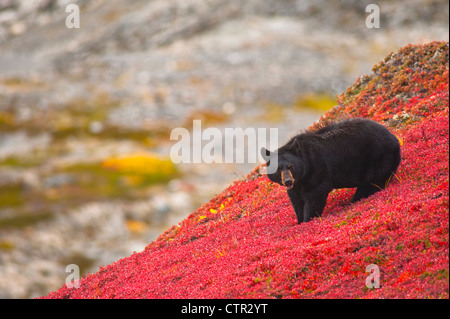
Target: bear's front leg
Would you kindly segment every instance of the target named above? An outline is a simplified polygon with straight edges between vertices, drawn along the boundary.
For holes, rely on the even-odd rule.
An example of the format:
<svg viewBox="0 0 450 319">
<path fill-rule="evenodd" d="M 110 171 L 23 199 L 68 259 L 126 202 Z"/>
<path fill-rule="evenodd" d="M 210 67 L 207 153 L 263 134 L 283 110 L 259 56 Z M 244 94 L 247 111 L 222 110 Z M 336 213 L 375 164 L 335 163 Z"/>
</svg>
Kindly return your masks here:
<svg viewBox="0 0 450 319">
<path fill-rule="evenodd" d="M 311 192 L 303 195 L 304 200 L 305 198 L 305 203 L 303 211 L 303 222 L 308 222 L 314 217 L 320 217 L 325 207 L 329 191 L 317 191 L 315 192 Z"/>
<path fill-rule="evenodd" d="M 303 214 L 305 202 L 303 201 L 300 190 L 294 187 L 294 188 L 288 190 L 287 192 L 289 197 L 295 213 L 297 217 L 298 224 L 302 223 L 303 221 Z"/>
</svg>

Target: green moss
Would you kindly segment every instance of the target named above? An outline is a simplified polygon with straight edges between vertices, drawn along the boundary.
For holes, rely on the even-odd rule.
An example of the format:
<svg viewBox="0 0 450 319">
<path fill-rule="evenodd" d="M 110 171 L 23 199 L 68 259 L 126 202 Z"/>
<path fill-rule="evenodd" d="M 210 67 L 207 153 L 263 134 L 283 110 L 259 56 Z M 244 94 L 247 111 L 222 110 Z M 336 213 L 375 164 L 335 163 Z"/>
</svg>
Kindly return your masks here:
<svg viewBox="0 0 450 319">
<path fill-rule="evenodd" d="M 105 139 L 126 140 L 131 140 L 145 144 L 147 146 L 152 146 L 157 145 L 159 140 L 167 140 L 168 136 L 170 136 L 170 132 L 169 128 L 157 128 L 152 130 L 136 129 L 131 129 L 125 128 L 109 125 L 105 125 L 102 131 L 96 134 L 93 133 L 86 129 L 85 132 L 90 135 L 94 135 L 99 138 Z"/>
<path fill-rule="evenodd" d="M 39 222 L 51 219 L 53 216 L 53 214 L 48 212 L 41 212 L 37 213 L 32 213 L 24 214 L 18 213 L 17 216 L 0 219 L 0 229 L 5 228 L 10 228 L 19 229 L 34 225 Z"/>
<path fill-rule="evenodd" d="M 6 158 L 1 161 L 0 162 L 0 167 L 11 166 L 20 166 L 19 161 L 19 159 L 14 157 L 10 157 Z"/>
<path fill-rule="evenodd" d="M 11 107 L 7 107 L 0 111 L 0 132 L 10 132 L 21 131 L 25 132 L 31 136 L 42 133 L 43 131 L 51 133 L 54 144 L 60 144 L 65 142 L 69 138 L 92 138 L 122 140 L 132 140 L 143 144 L 146 146 L 153 146 L 158 144 L 161 139 L 167 140 L 170 134 L 171 128 L 163 126 L 149 129 L 136 128 L 125 128 L 112 125 L 108 123 L 108 117 L 111 111 L 120 106 L 120 100 L 114 99 L 106 93 L 95 93 L 93 97 L 88 99 L 82 98 L 75 99 L 62 105 L 54 106 L 45 111 L 40 111 L 36 110 L 29 119 L 17 122 L 16 112 L 17 108 Z M 226 119 L 216 114 L 203 113 L 205 119 L 219 122 Z M 97 131 L 92 130 L 92 123 L 100 123 L 101 128 Z M 13 166 L 17 164 L 12 163 Z"/>
<path fill-rule="evenodd" d="M 10 185 L 0 186 L 0 208 L 3 208 L 8 207 L 6 208 L 16 207 L 22 205 L 25 201 L 22 188 L 20 184 L 14 184 Z"/>
<path fill-rule="evenodd" d="M 165 174 L 161 172 L 153 174 L 145 174 L 121 172 L 102 167 L 101 164 L 95 163 L 91 164 L 79 164 L 64 168 L 59 172 L 70 174 L 75 177 L 75 182 L 70 185 L 67 185 L 58 189 L 57 195 L 50 199 L 54 201 L 74 200 L 81 201 L 118 197 L 123 198 L 133 199 L 145 196 L 147 188 L 151 185 L 168 182 L 179 174 L 175 171 L 169 174 Z"/>
<path fill-rule="evenodd" d="M 54 196 L 50 196 L 49 200 L 57 201 L 76 200 L 93 200 L 97 198 L 113 197 L 118 196 L 123 192 L 122 195 L 127 195 L 127 190 L 122 187 L 119 182 L 120 176 L 121 175 L 106 171 L 97 164 L 78 164 L 63 169 L 57 173 L 73 175 L 75 177 L 75 181 L 70 185 L 63 186 L 58 188 L 58 192 Z"/>
<path fill-rule="evenodd" d="M 40 176 L 43 187 L 36 189 L 25 189 L 21 183 L 11 184 L 0 186 L 0 208 L 14 209 L 18 216 L 0 221 L 0 227 L 6 226 L 19 227 L 33 223 L 35 216 L 46 216 L 36 212 L 36 208 L 42 211 L 53 211 L 55 206 L 62 207 L 74 207 L 90 201 L 118 198 L 134 200 L 148 196 L 149 188 L 154 185 L 167 182 L 180 175 L 172 162 L 154 160 L 156 161 L 149 164 L 145 162 L 131 170 L 132 166 L 126 166 L 127 169 L 116 169 L 112 167 L 107 167 L 100 163 L 80 164 L 72 165 L 68 167 L 56 168 L 50 172 Z M 17 158 L 9 158 L 1 163 L 0 166 L 18 166 L 33 165 L 37 163 Z M 64 182 L 50 183 L 52 177 L 57 178 L 58 175 L 65 176 Z M 36 217 L 37 222 L 41 217 Z M 156 167 L 156 169 L 147 169 Z"/>
<path fill-rule="evenodd" d="M 34 156 L 24 156 L 18 157 L 12 156 L 4 159 L 0 161 L 0 167 L 19 167 L 24 168 L 35 167 L 40 165 L 46 160 L 34 154 L 32 155 Z"/>
<path fill-rule="evenodd" d="M 317 110 L 322 111 L 327 111 L 337 104 L 336 102 L 336 98 L 326 93 L 309 93 L 299 97 L 294 103 L 294 107 L 301 108 L 308 108 Z"/>
<path fill-rule="evenodd" d="M 9 131 L 7 130 L 14 126 L 15 121 L 15 117 L 11 112 L 1 111 L 0 112 L 0 132 L 5 131 Z"/>
<path fill-rule="evenodd" d="M 9 251 L 13 249 L 14 249 L 14 244 L 11 242 L 6 240 L 2 240 L 1 242 L 0 240 L 0 251 Z"/>
</svg>

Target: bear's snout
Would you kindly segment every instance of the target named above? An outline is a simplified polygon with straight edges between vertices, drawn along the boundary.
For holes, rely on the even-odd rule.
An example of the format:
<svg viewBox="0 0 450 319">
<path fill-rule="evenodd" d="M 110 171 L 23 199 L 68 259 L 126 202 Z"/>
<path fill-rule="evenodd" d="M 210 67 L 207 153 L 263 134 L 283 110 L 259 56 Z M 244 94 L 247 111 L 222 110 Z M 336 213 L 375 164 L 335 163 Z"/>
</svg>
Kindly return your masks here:
<svg viewBox="0 0 450 319">
<path fill-rule="evenodd" d="M 282 184 L 288 189 L 292 189 L 294 185 L 294 179 L 290 170 L 282 170 L 281 173 Z"/>
</svg>

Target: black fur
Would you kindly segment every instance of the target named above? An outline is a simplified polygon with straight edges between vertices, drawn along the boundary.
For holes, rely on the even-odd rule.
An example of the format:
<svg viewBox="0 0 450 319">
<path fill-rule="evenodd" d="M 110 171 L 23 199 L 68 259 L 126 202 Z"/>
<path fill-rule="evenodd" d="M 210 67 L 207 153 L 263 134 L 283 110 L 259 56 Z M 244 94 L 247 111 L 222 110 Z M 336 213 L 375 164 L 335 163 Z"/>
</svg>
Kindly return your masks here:
<svg viewBox="0 0 450 319">
<path fill-rule="evenodd" d="M 278 167 L 276 172 L 267 176 L 270 180 L 285 186 L 299 223 L 308 221 L 315 216 L 321 216 L 329 193 L 332 189 L 357 187 L 352 202 L 367 197 L 384 188 L 388 183 L 400 164 L 400 146 L 398 140 L 387 128 L 371 120 L 355 118 L 336 123 L 326 124 L 313 131 L 308 131 L 295 136 L 285 145 L 273 153 L 262 147 L 261 152 L 269 167 L 274 156 L 278 156 Z"/>
</svg>

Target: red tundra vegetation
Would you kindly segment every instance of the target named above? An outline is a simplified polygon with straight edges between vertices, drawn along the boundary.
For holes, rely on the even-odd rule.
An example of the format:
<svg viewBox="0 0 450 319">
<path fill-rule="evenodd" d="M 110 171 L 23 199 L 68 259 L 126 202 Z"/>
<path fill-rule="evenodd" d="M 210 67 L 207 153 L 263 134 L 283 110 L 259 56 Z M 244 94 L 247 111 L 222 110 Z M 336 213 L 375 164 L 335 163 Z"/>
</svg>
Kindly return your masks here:
<svg viewBox="0 0 450 319">
<path fill-rule="evenodd" d="M 49 294 L 47 298 L 449 298 L 449 45 L 441 41 L 423 45 L 410 45 L 389 56 L 373 68 L 373 74 L 359 78 L 356 83 L 338 98 L 338 105 L 325 114 L 321 120 L 331 120 L 348 117 L 367 117 L 385 124 L 400 140 L 402 147 L 402 161 L 398 171 L 386 189 L 354 204 L 349 204 L 354 189 L 335 190 L 330 194 L 323 216 L 298 225 L 285 189 L 271 182 L 256 169 L 243 180 L 238 180 L 209 202 L 204 204 L 178 225 L 169 229 L 143 251 L 117 261 L 82 279 L 79 288 L 64 287 Z M 380 288 L 368 288 L 364 282 L 369 275 L 365 268 L 372 264 L 378 265 L 380 272 Z"/>
</svg>

